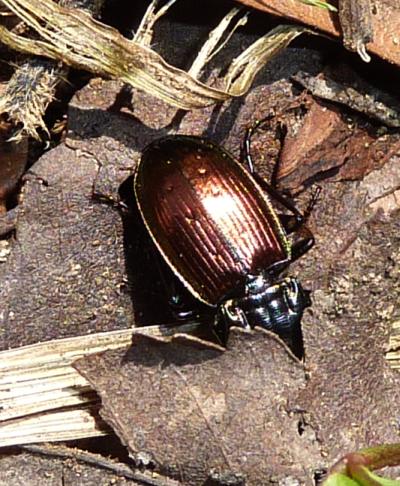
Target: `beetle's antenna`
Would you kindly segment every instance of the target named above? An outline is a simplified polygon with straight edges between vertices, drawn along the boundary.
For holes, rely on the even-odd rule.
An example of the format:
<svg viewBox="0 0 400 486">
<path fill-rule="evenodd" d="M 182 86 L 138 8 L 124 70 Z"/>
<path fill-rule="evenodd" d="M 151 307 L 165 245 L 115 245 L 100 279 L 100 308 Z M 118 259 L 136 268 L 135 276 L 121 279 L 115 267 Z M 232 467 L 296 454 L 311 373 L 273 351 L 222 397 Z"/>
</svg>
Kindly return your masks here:
<svg viewBox="0 0 400 486">
<path fill-rule="evenodd" d="M 304 222 L 306 222 L 307 221 L 317 202 L 320 196 L 320 194 L 322 190 L 322 188 L 318 185 L 313 192 L 313 193 L 306 209 L 305 210 L 303 214 Z"/>
<path fill-rule="evenodd" d="M 256 121 L 253 125 L 247 128 L 244 140 L 242 149 L 244 153 L 244 159 L 248 166 L 250 174 L 254 174 L 254 166 L 251 155 L 251 139 L 256 130 L 260 128 L 260 127 L 270 121 L 275 115 L 275 113 L 271 113 L 265 117 L 261 119 Z"/>
</svg>

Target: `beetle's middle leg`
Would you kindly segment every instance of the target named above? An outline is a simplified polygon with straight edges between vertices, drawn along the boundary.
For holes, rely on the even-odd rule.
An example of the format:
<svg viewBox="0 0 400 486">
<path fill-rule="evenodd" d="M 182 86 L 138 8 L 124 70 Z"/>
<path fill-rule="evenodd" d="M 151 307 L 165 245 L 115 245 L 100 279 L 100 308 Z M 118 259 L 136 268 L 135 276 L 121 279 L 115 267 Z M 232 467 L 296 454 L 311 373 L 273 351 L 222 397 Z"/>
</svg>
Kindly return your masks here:
<svg viewBox="0 0 400 486">
<path fill-rule="evenodd" d="M 291 262 L 293 262 L 301 257 L 306 253 L 313 247 L 315 243 L 315 239 L 313 234 L 310 229 L 306 226 L 302 226 L 297 235 L 296 241 L 292 244 L 291 251 L 292 253 L 291 258 Z"/>
<path fill-rule="evenodd" d="M 313 192 L 304 213 L 300 213 L 300 217 L 296 214 L 279 214 L 279 218 L 287 234 L 290 234 L 300 230 L 300 229 L 305 228 L 305 225 L 311 214 L 319 197 L 320 191 L 321 193 L 321 189 L 318 185 Z M 306 231 L 311 231 L 306 228 Z"/>
</svg>

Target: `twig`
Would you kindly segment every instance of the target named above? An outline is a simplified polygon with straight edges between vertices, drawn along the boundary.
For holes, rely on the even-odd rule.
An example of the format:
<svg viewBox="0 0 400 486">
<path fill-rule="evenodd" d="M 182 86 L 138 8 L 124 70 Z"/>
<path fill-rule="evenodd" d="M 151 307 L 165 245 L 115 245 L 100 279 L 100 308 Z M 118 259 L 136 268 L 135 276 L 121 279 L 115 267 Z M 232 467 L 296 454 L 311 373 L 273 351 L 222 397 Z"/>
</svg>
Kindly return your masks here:
<svg viewBox="0 0 400 486">
<path fill-rule="evenodd" d="M 315 77 L 303 71 L 300 71 L 291 78 L 310 91 L 313 95 L 325 100 L 334 101 L 373 118 L 390 127 L 396 128 L 400 128 L 400 106 L 396 100 L 388 97 L 388 101 L 381 100 L 374 92 L 374 88 L 365 83 L 361 89 L 357 89 L 352 86 L 347 86 L 341 83 L 328 78 Z M 358 86 L 362 85 L 361 81 L 357 80 Z"/>
<path fill-rule="evenodd" d="M 19 447 L 25 450 L 34 453 L 52 457 L 74 459 L 78 461 L 112 471 L 117 475 L 142 483 L 149 486 L 179 486 L 180 483 L 161 476 L 156 476 L 132 470 L 128 465 L 121 463 L 117 463 L 112 460 L 96 454 L 59 445 L 24 445 Z"/>
</svg>

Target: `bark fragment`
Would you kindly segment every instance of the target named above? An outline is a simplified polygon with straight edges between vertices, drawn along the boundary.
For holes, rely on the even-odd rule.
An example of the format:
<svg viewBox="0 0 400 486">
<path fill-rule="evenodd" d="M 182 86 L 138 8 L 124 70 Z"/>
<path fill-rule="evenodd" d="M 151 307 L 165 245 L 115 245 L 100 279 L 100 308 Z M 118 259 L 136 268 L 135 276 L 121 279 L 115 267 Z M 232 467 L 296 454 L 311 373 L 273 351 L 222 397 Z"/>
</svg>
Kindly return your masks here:
<svg viewBox="0 0 400 486">
<path fill-rule="evenodd" d="M 306 5 L 297 0 L 237 0 L 242 3 L 251 7 L 267 12 L 271 14 L 305 24 L 311 27 L 326 32 L 337 37 L 342 34 L 338 15 L 325 9 Z M 399 47 L 400 43 L 399 35 L 400 29 L 400 4 L 395 0 L 380 0 L 374 2 L 375 8 L 372 18 L 372 28 L 374 40 L 368 44 L 368 51 L 381 57 L 395 64 L 400 65 L 400 51 Z"/>
<path fill-rule="evenodd" d="M 343 43 L 347 49 L 357 52 L 365 62 L 369 62 L 370 58 L 366 51 L 367 45 L 374 40 L 372 21 L 372 5 L 371 0 L 339 0 L 339 13 L 340 23 L 343 34 Z"/>
</svg>

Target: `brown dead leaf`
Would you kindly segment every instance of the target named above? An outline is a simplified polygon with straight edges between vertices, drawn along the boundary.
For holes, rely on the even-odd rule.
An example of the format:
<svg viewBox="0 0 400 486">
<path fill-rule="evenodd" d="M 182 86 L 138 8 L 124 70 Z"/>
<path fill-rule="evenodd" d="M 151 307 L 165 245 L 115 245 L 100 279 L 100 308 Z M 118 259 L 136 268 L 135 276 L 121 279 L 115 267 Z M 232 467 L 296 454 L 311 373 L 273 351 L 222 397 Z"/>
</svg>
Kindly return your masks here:
<svg viewBox="0 0 400 486">
<path fill-rule="evenodd" d="M 284 141 L 279 167 L 278 178 L 282 186 L 293 191 L 299 191 L 313 180 L 330 177 L 334 180 L 357 180 L 361 179 L 372 171 L 383 167 L 390 157 L 400 149 L 400 136 L 396 134 L 384 134 L 365 121 L 355 116 L 351 119 L 344 115 L 339 108 L 329 103 L 314 100 L 309 103 L 310 107 L 299 128 L 289 132 Z"/>
<path fill-rule="evenodd" d="M 376 444 L 396 442 L 399 436 L 398 422 L 400 415 L 400 375 L 397 370 L 391 370 L 385 356 L 389 341 L 389 334 L 397 312 L 400 293 L 398 274 L 399 265 L 400 221 L 398 208 L 391 217 L 378 217 L 363 223 L 355 208 L 358 203 L 349 191 L 348 198 L 342 198 L 342 206 L 336 205 L 339 183 L 322 196 L 326 201 L 321 211 L 329 211 L 330 226 L 322 229 L 314 257 L 318 263 L 308 270 L 314 274 L 313 313 L 311 319 L 303 326 L 310 377 L 307 385 L 291 403 L 293 407 L 305 410 L 305 421 L 315 430 L 320 443 L 333 463 L 345 452 Z M 358 227 L 356 236 L 336 253 L 332 253 L 332 244 L 342 241 L 348 236 L 341 225 Z M 361 191 L 364 181 L 358 185 Z M 346 199 L 350 206 L 345 209 Z M 380 183 L 375 177 L 375 186 Z"/>
<path fill-rule="evenodd" d="M 289 133 L 285 138 L 280 159 L 278 177 L 285 187 L 294 189 L 319 172 L 325 172 L 343 163 L 343 157 L 337 157 L 338 147 L 351 135 L 351 130 L 343 121 L 339 110 L 334 107 L 329 107 L 314 101 L 309 101 L 309 109 L 296 133 Z"/>
<path fill-rule="evenodd" d="M 75 365 L 79 372 L 88 379 L 101 397 L 103 407 L 101 413 L 135 458 L 139 453 L 151 456 L 158 470 L 190 485 L 202 484 L 211 472 L 231 472 L 245 476 L 247 485 L 265 484 L 272 475 L 293 475 L 303 481 L 311 478 L 311 467 L 320 461 L 318 449 L 312 441 L 299 436 L 296 418 L 289 416 L 285 406 L 289 396 L 306 385 L 303 366 L 294 360 L 276 338 L 261 329 L 248 333 L 237 329 L 232 331 L 228 350 L 224 352 L 207 347 L 200 349 L 194 338 L 167 343 L 145 337 L 135 340 L 133 347 L 125 352 L 109 352 L 79 360 Z"/>
</svg>

